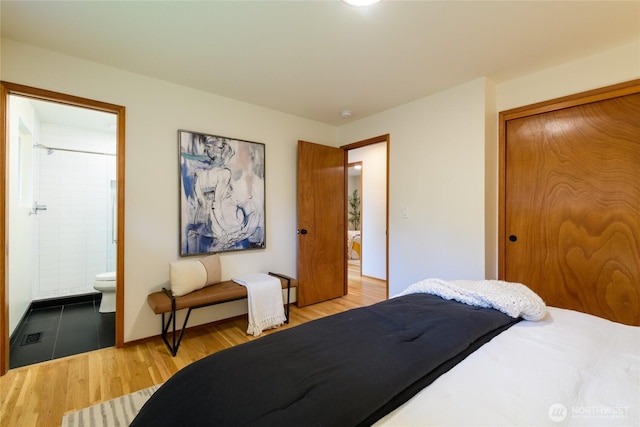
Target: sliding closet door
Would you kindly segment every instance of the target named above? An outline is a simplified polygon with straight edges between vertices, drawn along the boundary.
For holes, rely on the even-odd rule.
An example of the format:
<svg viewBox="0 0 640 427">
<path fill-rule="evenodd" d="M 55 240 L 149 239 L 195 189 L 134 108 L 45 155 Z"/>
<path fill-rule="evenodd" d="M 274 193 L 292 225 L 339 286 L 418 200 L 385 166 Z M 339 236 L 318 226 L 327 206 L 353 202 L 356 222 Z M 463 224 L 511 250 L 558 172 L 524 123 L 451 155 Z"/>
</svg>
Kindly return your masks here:
<svg viewBox="0 0 640 427">
<path fill-rule="evenodd" d="M 640 94 L 636 93 L 517 118 L 505 121 L 504 226 L 504 276 L 506 280 L 524 283 L 540 294 L 549 305 L 573 309 L 628 324 L 640 324 Z"/>
</svg>

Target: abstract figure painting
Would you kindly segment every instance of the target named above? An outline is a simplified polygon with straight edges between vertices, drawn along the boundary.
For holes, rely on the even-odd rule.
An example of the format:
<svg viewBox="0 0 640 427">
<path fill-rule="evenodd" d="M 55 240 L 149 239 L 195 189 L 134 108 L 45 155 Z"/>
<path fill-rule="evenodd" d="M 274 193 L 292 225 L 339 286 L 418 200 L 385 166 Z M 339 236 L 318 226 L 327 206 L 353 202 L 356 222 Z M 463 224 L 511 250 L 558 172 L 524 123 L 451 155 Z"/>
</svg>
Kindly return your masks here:
<svg viewBox="0 0 640 427">
<path fill-rule="evenodd" d="M 187 131 L 178 130 L 180 158 L 181 205 L 180 232 L 181 256 L 266 248 L 265 225 L 265 144 Z"/>
</svg>

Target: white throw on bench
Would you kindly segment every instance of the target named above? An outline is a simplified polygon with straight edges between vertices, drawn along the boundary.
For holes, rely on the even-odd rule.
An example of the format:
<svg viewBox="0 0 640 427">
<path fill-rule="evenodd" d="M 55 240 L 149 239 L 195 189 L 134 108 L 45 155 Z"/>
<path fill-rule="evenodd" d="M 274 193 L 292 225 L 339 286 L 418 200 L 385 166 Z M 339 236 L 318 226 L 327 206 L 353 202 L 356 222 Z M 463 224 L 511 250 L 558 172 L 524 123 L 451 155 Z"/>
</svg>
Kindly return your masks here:
<svg viewBox="0 0 640 427">
<path fill-rule="evenodd" d="M 264 330 L 280 326 L 285 323 L 287 319 L 284 312 L 282 293 L 281 282 L 278 278 L 264 273 L 255 274 L 232 279 L 233 281 L 246 287 L 247 288 L 248 310 L 248 326 L 247 333 L 257 337 Z"/>
</svg>

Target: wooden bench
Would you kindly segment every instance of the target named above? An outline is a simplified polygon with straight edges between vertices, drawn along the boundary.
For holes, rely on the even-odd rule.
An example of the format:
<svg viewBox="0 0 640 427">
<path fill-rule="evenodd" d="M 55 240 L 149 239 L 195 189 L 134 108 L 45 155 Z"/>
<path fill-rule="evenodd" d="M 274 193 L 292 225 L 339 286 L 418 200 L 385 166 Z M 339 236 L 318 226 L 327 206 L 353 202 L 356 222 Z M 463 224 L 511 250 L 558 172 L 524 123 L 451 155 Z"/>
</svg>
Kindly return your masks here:
<svg viewBox="0 0 640 427">
<path fill-rule="evenodd" d="M 174 297 L 169 289 L 164 288 L 160 291 L 148 295 L 147 302 L 155 314 L 162 314 L 162 339 L 173 356 L 176 355 L 192 310 L 195 309 L 247 298 L 247 288 L 232 281 L 224 281 L 219 283 L 205 287 L 182 296 Z M 293 278 L 280 274 L 269 272 L 269 274 L 280 279 L 282 288 L 287 290 L 286 307 L 285 311 L 286 319 L 285 323 L 289 323 L 290 292 L 292 286 L 296 287 L 296 282 Z M 176 336 L 176 310 L 188 309 L 182 328 Z M 167 338 L 168 330 L 172 324 L 172 342 Z M 165 321 L 165 316 L 169 312 L 169 318 Z"/>
</svg>

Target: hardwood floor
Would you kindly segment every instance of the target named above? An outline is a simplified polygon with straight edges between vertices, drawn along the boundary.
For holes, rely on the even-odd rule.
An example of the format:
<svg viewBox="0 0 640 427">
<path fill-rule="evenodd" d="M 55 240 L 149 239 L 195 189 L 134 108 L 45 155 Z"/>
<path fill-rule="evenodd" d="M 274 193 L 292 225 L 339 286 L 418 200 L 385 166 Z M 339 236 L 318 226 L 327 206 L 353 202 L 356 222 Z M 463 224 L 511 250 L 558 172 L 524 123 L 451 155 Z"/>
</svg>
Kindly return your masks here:
<svg viewBox="0 0 640 427">
<path fill-rule="evenodd" d="M 50 426 L 59 426 L 64 413 L 81 409 L 88 406 L 164 382 L 181 368 L 212 353 L 256 338 L 246 335 L 247 319 L 243 318 L 204 328 L 190 330 L 185 335 L 176 358 L 172 357 L 160 339 L 119 349 L 109 348 L 10 370 L 6 375 L 0 378 L 0 425 L 9 427 Z M 290 323 L 278 329 L 266 331 L 266 335 L 322 317 L 358 307 L 372 304 L 386 299 L 386 282 L 359 276 L 359 266 L 349 264 L 349 292 L 346 296 L 302 308 L 291 306 Z"/>
</svg>

